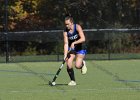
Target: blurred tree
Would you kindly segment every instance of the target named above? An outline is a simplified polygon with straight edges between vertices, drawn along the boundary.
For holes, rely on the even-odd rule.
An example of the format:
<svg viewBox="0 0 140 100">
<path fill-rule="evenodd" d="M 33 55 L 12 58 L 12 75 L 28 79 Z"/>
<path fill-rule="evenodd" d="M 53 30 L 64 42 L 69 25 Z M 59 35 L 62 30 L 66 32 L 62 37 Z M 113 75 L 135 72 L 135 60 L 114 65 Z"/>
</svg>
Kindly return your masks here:
<svg viewBox="0 0 140 100">
<path fill-rule="evenodd" d="M 29 31 L 38 30 L 59 29 L 63 29 L 64 25 L 63 24 L 65 15 L 69 14 L 69 15 L 73 16 L 76 23 L 80 23 L 84 29 L 87 28 L 140 28 L 140 1 L 138 0 L 86 0 L 36 0 L 8 0 L 8 26 L 9 31 Z M 5 11 L 4 8 L 4 0 L 0 0 L 0 30 L 3 31 L 4 21 L 4 15 Z M 118 40 L 117 36 L 113 35 L 114 39 L 111 41 L 115 41 L 116 37 Z M 130 40 L 131 36 L 125 36 L 125 38 L 129 38 L 126 40 Z M 25 45 L 23 50 L 23 48 L 22 47 L 23 52 L 26 47 Z M 17 45 L 14 42 L 13 45 Z M 55 49 L 57 48 L 55 47 L 51 47 Z M 117 45 L 119 44 L 115 44 L 114 47 Z M 47 37 L 43 37 L 43 39 L 46 38 Z M 17 47 L 19 46 L 15 46 L 15 48 Z M 104 37 L 103 34 L 102 37 Z M 53 44 L 56 45 L 58 44 Z"/>
<path fill-rule="evenodd" d="M 28 22 L 27 24 L 27 19 L 33 19 L 37 12 L 37 10 L 38 0 L 14 0 L 16 1 L 10 3 L 12 4 L 9 6 L 9 29 L 11 30 L 15 30 L 19 29 L 19 30 L 21 29 L 22 30 L 24 26 L 26 30 L 27 27 L 27 29 L 31 27 L 26 26 L 29 25 L 30 26 Z M 26 25 L 25 24 L 26 22 Z"/>
<path fill-rule="evenodd" d="M 15 31 L 36 30 L 57 29 L 62 29 L 63 27 L 63 20 L 66 14 L 69 14 L 73 16 L 76 22 L 80 23 L 84 28 L 115 28 L 115 24 L 119 24 L 123 27 L 140 27 L 139 21 L 140 17 L 140 1 L 138 0 L 93 0 L 76 0 L 78 1 L 72 0 L 64 0 L 66 1 L 58 0 L 8 0 L 9 16 L 9 30 Z M 0 20 L 1 18 L 0 26 L 1 30 L 3 26 L 2 22 L 4 15 L 4 0 L 0 0 Z"/>
<path fill-rule="evenodd" d="M 0 31 L 3 31 L 3 25 L 4 21 L 3 23 L 4 17 L 4 0 L 1 0 L 0 3 Z"/>
</svg>

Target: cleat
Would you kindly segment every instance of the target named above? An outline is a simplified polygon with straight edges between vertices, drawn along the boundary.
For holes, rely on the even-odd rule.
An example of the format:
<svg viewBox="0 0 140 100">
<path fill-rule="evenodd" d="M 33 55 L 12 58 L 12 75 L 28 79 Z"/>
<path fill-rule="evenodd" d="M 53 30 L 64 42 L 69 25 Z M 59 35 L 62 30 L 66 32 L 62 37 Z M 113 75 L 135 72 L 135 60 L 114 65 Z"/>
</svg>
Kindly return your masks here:
<svg viewBox="0 0 140 100">
<path fill-rule="evenodd" d="M 87 69 L 85 61 L 83 59 L 83 65 L 81 71 L 81 72 L 83 75 L 87 73 Z"/>
<path fill-rule="evenodd" d="M 75 81 L 71 81 L 67 84 L 70 86 L 75 86 L 76 84 L 76 82 Z"/>
</svg>

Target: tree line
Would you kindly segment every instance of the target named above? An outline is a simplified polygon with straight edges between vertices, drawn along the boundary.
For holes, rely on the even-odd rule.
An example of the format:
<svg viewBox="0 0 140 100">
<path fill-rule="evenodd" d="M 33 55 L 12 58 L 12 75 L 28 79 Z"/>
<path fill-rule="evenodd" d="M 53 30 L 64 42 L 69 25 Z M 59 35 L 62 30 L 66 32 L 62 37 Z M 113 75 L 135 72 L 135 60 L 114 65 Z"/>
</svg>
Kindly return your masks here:
<svg viewBox="0 0 140 100">
<path fill-rule="evenodd" d="M 81 24 L 84 29 L 108 28 L 140 28 L 140 1 L 138 0 L 75 0 L 64 0 L 66 1 L 61 0 L 0 0 L 0 32 L 4 32 L 7 26 L 9 32 L 16 31 L 31 31 L 46 30 L 50 30 L 63 29 L 64 27 L 64 18 L 66 15 L 70 15 L 74 17 L 75 23 Z M 128 42 L 129 40 L 134 41 L 133 39 L 140 39 L 134 37 L 139 37 L 139 35 L 137 34 L 131 35 L 129 34 L 128 36 L 124 36 L 127 38 Z M 33 43 L 29 42 L 25 43 L 21 43 L 24 45 L 26 44 L 26 46 L 23 46 L 25 50 L 29 49 L 32 51 L 31 49 L 33 45 Z M 94 47 L 90 47 L 90 50 L 92 53 L 93 49 L 97 49 L 97 52 L 100 52 L 99 47 L 98 49 L 93 46 Z M 6 18 L 5 14 L 7 10 L 8 17 L 7 15 L 7 21 L 8 23 L 6 27 L 5 22 Z M 17 47 L 18 45 L 16 42 L 12 41 L 14 46 L 12 47 Z M 99 46 L 103 45 L 102 44 L 98 44 L 97 40 L 96 42 L 93 43 L 100 45 Z M 113 38 L 115 39 L 118 37 L 115 35 L 113 35 Z M 115 47 L 115 46 L 119 42 L 117 42 L 111 47 Z M 91 41 L 87 44 L 90 45 Z M 57 43 L 53 44 L 57 46 Z M 138 49 L 139 51 L 139 45 L 138 47 L 137 45 Z M 6 2 L 7 1 L 7 6 L 6 4 L 5 6 Z"/>
<path fill-rule="evenodd" d="M 118 27 L 122 28 L 126 27 L 131 28 L 138 28 L 140 25 L 140 1 L 138 0 L 75 0 L 64 0 L 66 1 L 58 0 L 7 0 L 8 1 L 8 27 L 9 31 L 17 31 L 36 30 L 57 29 L 62 29 L 63 27 L 63 20 L 66 14 L 69 14 L 74 17 L 75 21 L 76 22 L 80 23 L 84 28 L 118 28 Z M 5 11 L 5 0 L 1 0 L 0 3 L 0 21 L 1 19 L 0 27 L 1 32 L 4 28 L 4 21 L 2 21 L 6 18 L 4 17 Z"/>
</svg>

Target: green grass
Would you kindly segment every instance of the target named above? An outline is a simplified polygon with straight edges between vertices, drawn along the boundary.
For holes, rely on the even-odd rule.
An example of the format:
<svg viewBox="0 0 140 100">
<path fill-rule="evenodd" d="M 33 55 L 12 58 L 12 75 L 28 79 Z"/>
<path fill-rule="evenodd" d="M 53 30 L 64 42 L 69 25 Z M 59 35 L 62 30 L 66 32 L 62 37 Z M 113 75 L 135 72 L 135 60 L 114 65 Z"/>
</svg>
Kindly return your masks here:
<svg viewBox="0 0 140 100">
<path fill-rule="evenodd" d="M 63 55 L 59 54 L 60 55 L 55 55 L 55 54 L 53 55 L 33 55 L 23 56 L 25 55 L 19 56 L 12 56 L 12 54 L 9 58 L 9 62 L 13 63 L 18 62 L 38 62 L 53 61 L 61 61 L 63 59 Z M 140 59 L 140 53 L 111 53 L 110 56 L 107 52 L 106 54 L 87 54 L 86 57 L 87 60 L 109 60 L 107 59 L 115 60 L 134 59 Z M 6 58 L 5 56 L 1 56 L 0 59 L 0 63 L 4 63 L 6 62 Z"/>
<path fill-rule="evenodd" d="M 66 72 L 66 66 L 63 68 L 57 80 L 56 81 L 56 86 L 52 87 L 48 85 L 48 81 L 52 80 L 56 72 L 61 64 L 61 62 L 34 62 L 12 63 L 7 63 L 9 64 L 1 63 L 0 66 L 0 100 L 139 100 L 140 98 L 140 61 L 138 60 L 113 60 L 109 61 L 87 61 L 87 63 L 88 71 L 86 75 L 81 75 L 80 70 L 74 69 L 77 83 L 77 85 L 73 87 L 69 86 L 67 86 L 68 81 L 69 83 L 69 78 Z"/>
</svg>

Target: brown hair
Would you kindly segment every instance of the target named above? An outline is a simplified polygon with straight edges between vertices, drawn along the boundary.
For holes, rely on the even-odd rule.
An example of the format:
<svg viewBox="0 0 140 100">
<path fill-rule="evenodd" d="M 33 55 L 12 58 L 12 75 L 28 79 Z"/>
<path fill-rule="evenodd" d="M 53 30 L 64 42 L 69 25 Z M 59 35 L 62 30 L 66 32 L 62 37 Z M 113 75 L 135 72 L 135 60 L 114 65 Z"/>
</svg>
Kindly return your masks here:
<svg viewBox="0 0 140 100">
<path fill-rule="evenodd" d="M 74 22 L 73 17 L 69 16 L 67 16 L 66 15 L 65 20 L 71 20 L 69 21 Z"/>
</svg>

